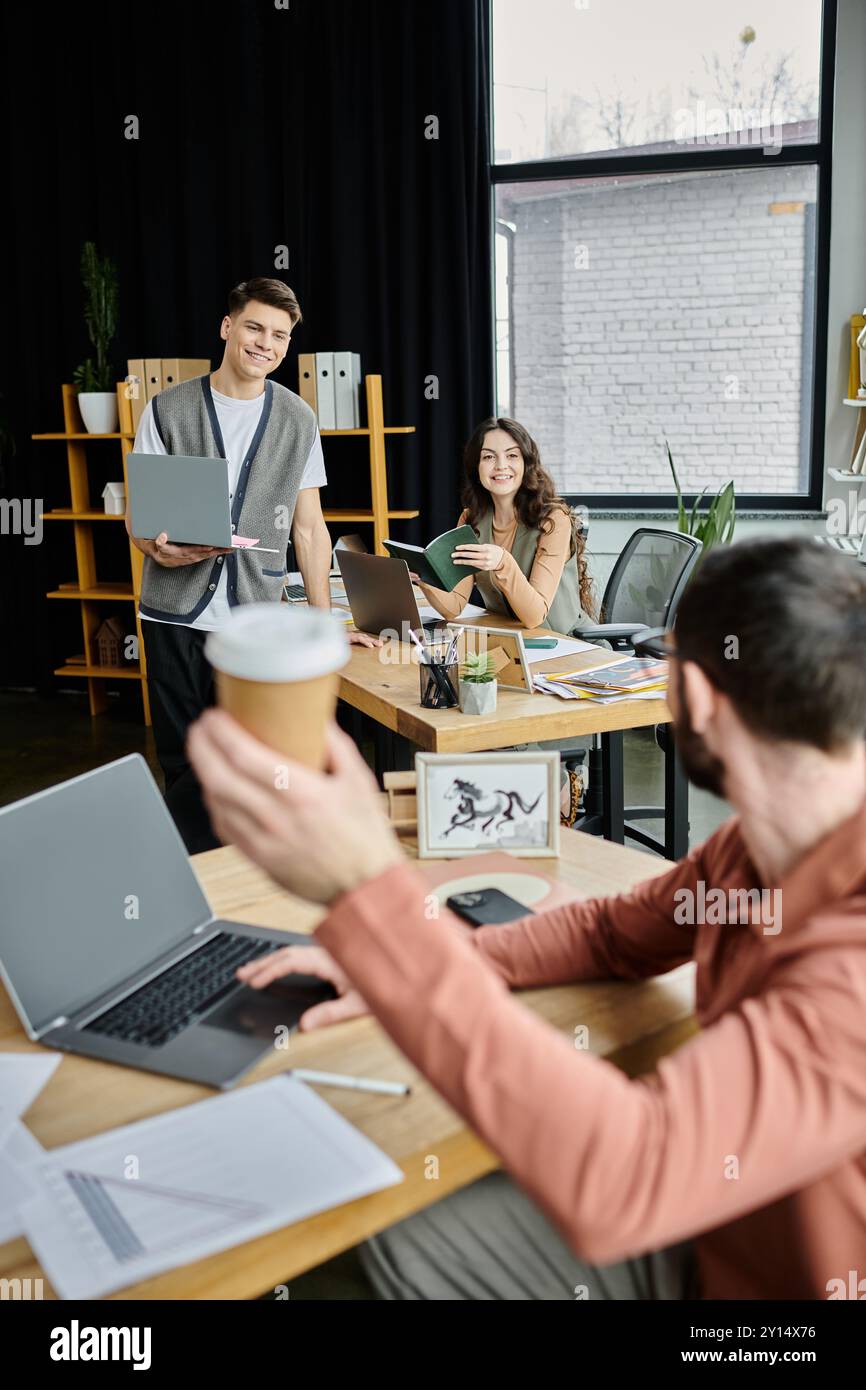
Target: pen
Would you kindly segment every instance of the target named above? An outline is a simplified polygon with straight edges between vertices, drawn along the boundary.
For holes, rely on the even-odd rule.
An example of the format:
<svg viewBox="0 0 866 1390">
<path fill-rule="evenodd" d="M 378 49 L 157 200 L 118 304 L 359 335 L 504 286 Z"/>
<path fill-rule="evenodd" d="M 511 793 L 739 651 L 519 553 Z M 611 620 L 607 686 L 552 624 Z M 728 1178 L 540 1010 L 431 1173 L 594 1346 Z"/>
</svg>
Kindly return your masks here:
<svg viewBox="0 0 866 1390">
<path fill-rule="evenodd" d="M 461 626 L 455 629 L 450 629 L 452 634 L 445 660 L 445 665 L 450 666 L 456 657 L 459 638 L 464 629 Z"/>
<path fill-rule="evenodd" d="M 380 1080 L 356 1077 L 301 1068 L 290 1070 L 289 1074 L 303 1081 L 314 1084 L 337 1087 L 378 1094 L 393 1095 L 410 1095 L 411 1088 L 405 1084 Z"/>
<path fill-rule="evenodd" d="M 416 634 L 411 628 L 407 628 L 410 639 L 418 650 L 422 664 L 428 664 L 423 646 Z"/>
</svg>

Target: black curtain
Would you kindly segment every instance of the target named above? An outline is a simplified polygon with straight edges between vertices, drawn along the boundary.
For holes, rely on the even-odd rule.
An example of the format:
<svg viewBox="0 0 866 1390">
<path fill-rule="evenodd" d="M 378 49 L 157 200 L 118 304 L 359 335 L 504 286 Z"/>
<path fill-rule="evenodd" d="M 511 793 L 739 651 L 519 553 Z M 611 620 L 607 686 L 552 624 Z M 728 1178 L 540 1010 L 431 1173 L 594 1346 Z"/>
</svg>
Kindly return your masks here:
<svg viewBox="0 0 866 1390">
<path fill-rule="evenodd" d="M 297 351 L 350 350 L 361 353 L 363 370 L 383 375 L 386 423 L 416 425 L 417 433 L 389 444 L 390 504 L 422 509 L 419 523 L 394 523 L 394 534 L 421 542 L 454 523 L 458 510 L 461 445 L 493 403 L 488 81 L 488 0 L 290 0 L 284 9 L 269 0 L 220 7 L 178 3 L 116 4 L 4 7 L 2 109 L 8 197 L 3 229 L 2 412 L 18 452 L 2 451 L 0 498 L 42 498 L 46 507 L 68 505 L 64 445 L 30 442 L 30 433 L 62 429 L 60 385 L 88 352 L 78 262 L 85 239 L 118 262 L 121 318 L 112 357 L 121 380 L 128 357 L 221 357 L 218 330 L 228 288 L 250 275 L 277 274 L 294 286 L 305 317 L 276 379 L 297 390 Z M 52 667 L 82 647 L 77 605 L 46 601 L 45 592 L 75 575 L 71 526 L 48 522 L 41 545 L 25 545 L 23 535 L 0 535 L 0 685 L 52 687 Z M 368 505 L 367 453 L 362 440 L 326 440 L 327 506 Z M 100 578 L 124 574 L 123 536 L 109 526 L 98 536 Z M 91 444 L 94 481 L 118 476 L 114 444 Z M 288 247 L 289 269 L 275 269 L 276 248 Z M 138 139 L 127 139 L 131 116 L 138 120 Z"/>
</svg>

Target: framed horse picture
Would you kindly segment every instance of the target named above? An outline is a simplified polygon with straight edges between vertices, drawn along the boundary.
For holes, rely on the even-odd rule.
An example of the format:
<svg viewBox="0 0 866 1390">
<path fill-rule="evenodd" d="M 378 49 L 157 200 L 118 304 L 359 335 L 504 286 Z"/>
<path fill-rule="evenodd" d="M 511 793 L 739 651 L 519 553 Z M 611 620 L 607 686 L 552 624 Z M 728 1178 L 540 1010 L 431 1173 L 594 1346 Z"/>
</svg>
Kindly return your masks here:
<svg viewBox="0 0 866 1390">
<path fill-rule="evenodd" d="M 560 753 L 539 750 L 515 752 L 502 751 L 467 754 L 416 754 L 415 762 L 417 785 L 418 858 L 457 858 L 501 849 L 520 857 L 552 857 L 559 854 Z"/>
</svg>

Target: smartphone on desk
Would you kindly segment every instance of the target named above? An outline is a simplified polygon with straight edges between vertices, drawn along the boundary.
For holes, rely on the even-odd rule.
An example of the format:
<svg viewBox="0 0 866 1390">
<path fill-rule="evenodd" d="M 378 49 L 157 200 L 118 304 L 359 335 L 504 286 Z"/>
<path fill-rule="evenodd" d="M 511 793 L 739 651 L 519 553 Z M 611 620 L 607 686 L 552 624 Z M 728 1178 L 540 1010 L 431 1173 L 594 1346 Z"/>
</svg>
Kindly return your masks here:
<svg viewBox="0 0 866 1390">
<path fill-rule="evenodd" d="M 500 924 L 534 914 L 532 910 L 498 889 L 494 887 L 450 895 L 446 900 L 446 906 L 458 915 L 475 927 L 490 924 Z"/>
</svg>

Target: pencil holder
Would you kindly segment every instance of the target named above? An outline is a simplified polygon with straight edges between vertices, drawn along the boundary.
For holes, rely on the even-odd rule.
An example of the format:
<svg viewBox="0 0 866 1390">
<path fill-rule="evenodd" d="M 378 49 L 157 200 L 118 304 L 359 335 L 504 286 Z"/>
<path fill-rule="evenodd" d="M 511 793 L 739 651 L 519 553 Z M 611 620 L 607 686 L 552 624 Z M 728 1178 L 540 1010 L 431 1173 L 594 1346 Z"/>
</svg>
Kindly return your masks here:
<svg viewBox="0 0 866 1390">
<path fill-rule="evenodd" d="M 420 700 L 422 707 L 434 709 L 446 709 L 458 706 L 458 662 L 456 658 L 452 663 L 430 662 L 421 662 L 419 666 L 420 688 Z"/>
</svg>

